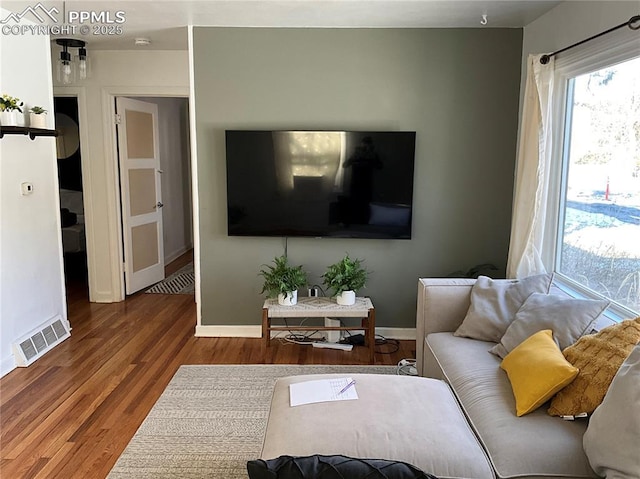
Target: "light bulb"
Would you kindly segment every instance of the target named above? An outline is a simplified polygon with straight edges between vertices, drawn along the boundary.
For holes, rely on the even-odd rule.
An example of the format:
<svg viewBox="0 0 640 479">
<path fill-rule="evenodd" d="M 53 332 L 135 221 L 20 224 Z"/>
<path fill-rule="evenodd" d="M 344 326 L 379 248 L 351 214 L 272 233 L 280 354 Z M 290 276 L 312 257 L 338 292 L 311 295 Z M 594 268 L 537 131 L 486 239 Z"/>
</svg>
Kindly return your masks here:
<svg viewBox="0 0 640 479">
<path fill-rule="evenodd" d="M 83 80 L 87 78 L 87 64 L 86 60 L 80 60 L 78 63 L 78 70 L 80 79 L 84 79 Z"/>
<path fill-rule="evenodd" d="M 62 83 L 67 84 L 71 83 L 71 76 L 72 72 L 71 65 L 68 63 L 64 63 L 62 69 Z"/>
<path fill-rule="evenodd" d="M 83 46 L 79 48 L 77 59 L 78 65 L 78 73 L 81 80 L 87 79 L 89 75 L 89 60 L 87 56 L 87 51 Z"/>
<path fill-rule="evenodd" d="M 58 81 L 64 84 L 71 84 L 75 80 L 74 75 L 74 67 L 71 60 L 71 55 L 66 51 L 61 52 L 61 53 L 58 65 Z"/>
</svg>

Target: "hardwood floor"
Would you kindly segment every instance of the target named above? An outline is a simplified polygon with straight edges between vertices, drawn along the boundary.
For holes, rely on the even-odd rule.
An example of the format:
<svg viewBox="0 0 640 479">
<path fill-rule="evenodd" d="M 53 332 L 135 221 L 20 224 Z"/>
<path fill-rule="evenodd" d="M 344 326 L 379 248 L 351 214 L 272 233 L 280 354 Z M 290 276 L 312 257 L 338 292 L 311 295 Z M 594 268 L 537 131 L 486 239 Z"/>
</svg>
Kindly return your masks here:
<svg viewBox="0 0 640 479">
<path fill-rule="evenodd" d="M 70 284 L 68 291 L 69 319 L 73 329 L 70 338 L 27 368 L 18 368 L 0 379 L 0 478 L 102 478 L 106 476 L 180 365 L 187 364 L 367 364 L 367 349 L 358 346 L 351 352 L 327 350 L 292 344 L 275 344 L 266 354 L 262 352 L 260 339 L 236 338 L 194 338 L 196 319 L 194 298 L 190 295 L 164 295 L 137 293 L 121 303 L 107 304 L 89 303 L 86 289 Z M 415 358 L 415 341 L 400 341 L 399 350 L 391 354 L 381 354 L 389 345 L 377 347 L 376 364 L 395 365 L 401 358 Z M 187 254 L 166 268 L 169 275 L 190 260 Z"/>
</svg>

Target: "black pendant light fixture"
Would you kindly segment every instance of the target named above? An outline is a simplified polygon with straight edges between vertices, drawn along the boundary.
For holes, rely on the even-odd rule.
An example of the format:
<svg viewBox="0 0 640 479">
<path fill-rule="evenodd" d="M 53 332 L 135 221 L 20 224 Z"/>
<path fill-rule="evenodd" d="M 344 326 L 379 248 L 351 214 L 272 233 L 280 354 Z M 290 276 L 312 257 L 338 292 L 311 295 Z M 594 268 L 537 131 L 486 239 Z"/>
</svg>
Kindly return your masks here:
<svg viewBox="0 0 640 479">
<path fill-rule="evenodd" d="M 73 84 L 78 77 L 81 81 L 87 78 L 89 74 L 89 61 L 86 48 L 86 42 L 81 40 L 65 38 L 56 39 L 56 44 L 60 45 L 63 49 L 60 53 L 60 57 L 57 64 L 57 78 L 59 82 L 65 85 Z M 78 54 L 74 59 L 69 51 L 70 48 L 78 48 Z"/>
</svg>

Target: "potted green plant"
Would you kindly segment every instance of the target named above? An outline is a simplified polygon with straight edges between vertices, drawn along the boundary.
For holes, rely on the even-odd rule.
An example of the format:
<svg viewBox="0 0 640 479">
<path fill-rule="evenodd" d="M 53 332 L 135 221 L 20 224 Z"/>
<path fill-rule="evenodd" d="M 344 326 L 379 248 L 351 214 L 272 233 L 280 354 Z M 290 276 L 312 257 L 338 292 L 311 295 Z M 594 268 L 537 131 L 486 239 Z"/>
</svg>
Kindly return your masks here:
<svg viewBox="0 0 640 479">
<path fill-rule="evenodd" d="M 322 276 L 324 284 L 333 291 L 336 296 L 337 303 L 341 305 L 352 305 L 355 303 L 356 291 L 366 286 L 366 282 L 369 274 L 362 266 L 363 260 L 357 259 L 351 259 L 347 253 L 344 258 L 328 267 L 326 272 Z"/>
<path fill-rule="evenodd" d="M 24 117 L 22 109 L 23 103 L 19 98 L 12 97 L 4 93 L 0 99 L 0 124 L 3 126 L 24 126 Z"/>
<path fill-rule="evenodd" d="M 261 294 L 266 292 L 269 298 L 273 298 L 277 297 L 279 305 L 293 305 L 297 304 L 297 289 L 307 285 L 307 275 L 302 266 L 293 266 L 289 265 L 286 255 L 274 258 L 273 265 L 263 265 L 264 267 L 259 274 L 264 277 L 264 282 Z"/>
<path fill-rule="evenodd" d="M 34 106 L 29 109 L 30 115 L 30 121 L 29 125 L 33 128 L 46 128 L 46 116 L 47 110 L 46 110 L 39 106 Z"/>
</svg>

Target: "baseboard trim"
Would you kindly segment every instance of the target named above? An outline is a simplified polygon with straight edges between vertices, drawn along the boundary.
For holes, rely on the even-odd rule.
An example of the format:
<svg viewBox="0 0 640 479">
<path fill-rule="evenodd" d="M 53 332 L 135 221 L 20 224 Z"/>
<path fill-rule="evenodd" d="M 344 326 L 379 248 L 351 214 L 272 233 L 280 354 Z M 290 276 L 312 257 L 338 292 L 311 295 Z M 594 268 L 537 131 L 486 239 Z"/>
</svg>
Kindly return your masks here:
<svg viewBox="0 0 640 479">
<path fill-rule="evenodd" d="M 262 330 L 260 325 L 241 325 L 237 326 L 223 325 L 196 325 L 195 337 L 233 337 L 260 338 L 262 335 Z M 377 327 L 375 333 L 389 339 L 408 340 L 416 340 L 416 328 L 401 328 Z"/>
<path fill-rule="evenodd" d="M 164 259 L 165 265 L 169 264 L 184 254 L 194 248 L 191 246 L 187 245 L 174 252 L 168 254 Z"/>
<path fill-rule="evenodd" d="M 108 303 L 113 303 L 123 301 L 114 297 L 114 295 L 110 292 L 94 292 L 90 298 L 90 302 L 101 303 L 107 304 Z"/>
<path fill-rule="evenodd" d="M 15 361 L 13 355 L 10 356 L 0 361 L 0 377 L 4 376 L 13 370 L 17 367 L 15 363 Z"/>
<path fill-rule="evenodd" d="M 237 326 L 223 325 L 196 325 L 195 337 L 233 337 L 256 338 L 260 338 L 262 334 L 261 326 L 257 325 L 241 325 Z"/>
</svg>

